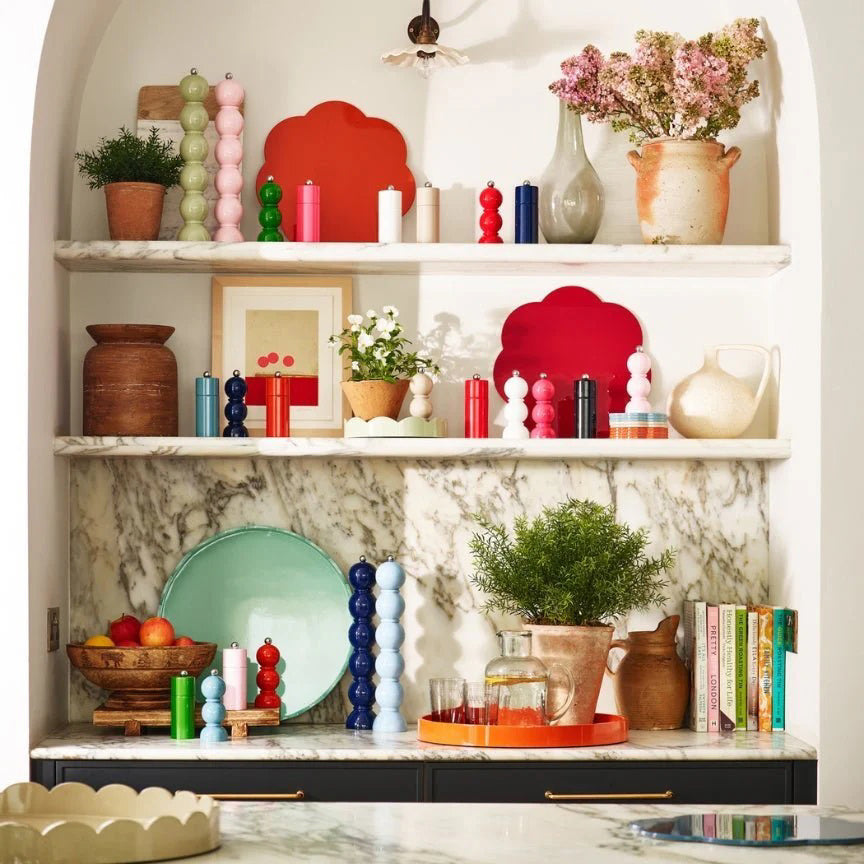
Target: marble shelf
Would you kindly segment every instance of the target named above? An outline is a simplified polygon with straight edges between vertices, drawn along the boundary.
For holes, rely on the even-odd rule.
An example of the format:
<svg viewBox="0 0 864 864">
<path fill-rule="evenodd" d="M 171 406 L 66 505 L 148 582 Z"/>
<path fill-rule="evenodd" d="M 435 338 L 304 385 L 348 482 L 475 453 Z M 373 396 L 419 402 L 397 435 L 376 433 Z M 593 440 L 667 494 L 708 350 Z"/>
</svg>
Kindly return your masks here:
<svg viewBox="0 0 864 864">
<path fill-rule="evenodd" d="M 99 437 L 66 436 L 54 438 L 54 455 L 68 457 L 152 457 L 341 458 L 411 459 L 436 461 L 526 460 L 783 460 L 791 456 L 791 442 L 786 439 L 668 439 L 648 440 L 570 439 L 522 440 L 443 438 L 410 439 L 406 438 L 273 438 L 253 437 L 242 439 L 181 437 Z"/>
<path fill-rule="evenodd" d="M 56 241 L 54 258 L 69 271 L 311 274 L 315 273 L 392 274 L 482 274 L 523 275 L 583 273 L 618 276 L 659 277 L 768 277 L 790 264 L 790 247 L 779 245 L 672 246 L 648 245 L 451 244 L 299 243 L 198 243 L 163 241 Z"/>
<path fill-rule="evenodd" d="M 686 729 L 657 732 L 632 731 L 627 743 L 597 747 L 542 749 L 462 748 L 417 742 L 415 726 L 406 732 L 378 736 L 370 732 L 351 732 L 342 726 L 285 724 L 276 731 L 252 730 L 248 738 L 228 740 L 224 747 L 202 746 L 199 740 L 173 741 L 166 733 L 129 738 L 112 730 L 96 728 L 89 724 L 72 724 L 55 732 L 31 750 L 31 758 L 57 760 L 129 760 L 370 761 L 620 761 L 811 760 L 817 758 L 816 749 L 784 732 L 696 733 Z"/>
</svg>

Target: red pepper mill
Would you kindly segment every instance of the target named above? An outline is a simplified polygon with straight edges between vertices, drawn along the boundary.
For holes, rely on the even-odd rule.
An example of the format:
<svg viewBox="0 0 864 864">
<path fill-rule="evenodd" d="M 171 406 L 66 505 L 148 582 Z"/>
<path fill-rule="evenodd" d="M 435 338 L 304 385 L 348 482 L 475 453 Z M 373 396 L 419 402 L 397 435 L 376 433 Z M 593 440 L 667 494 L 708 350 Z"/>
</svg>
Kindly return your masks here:
<svg viewBox="0 0 864 864">
<path fill-rule="evenodd" d="M 555 417 L 555 408 L 553 403 L 555 392 L 555 387 L 544 372 L 540 374 L 539 378 L 534 384 L 531 391 L 536 402 L 530 414 L 535 425 L 531 432 L 531 438 L 557 438 L 553 424 Z"/>
<path fill-rule="evenodd" d="M 288 437 L 290 433 L 290 379 L 282 377 L 281 372 L 277 371 L 272 377 L 268 377 L 265 382 L 266 437 Z"/>
<path fill-rule="evenodd" d="M 495 186 L 494 181 L 487 182 L 487 188 L 482 191 L 479 197 L 480 204 L 483 209 L 479 222 L 482 233 L 478 243 L 504 243 L 498 232 L 503 224 L 502 217 L 498 211 L 503 202 L 503 195 Z"/>
<path fill-rule="evenodd" d="M 256 658 L 260 667 L 256 680 L 259 691 L 254 704 L 256 708 L 281 708 L 281 697 L 275 692 L 280 683 L 280 677 L 275 668 L 281 656 L 277 647 L 273 645 L 271 639 L 266 637 L 263 645 L 256 651 Z"/>
</svg>

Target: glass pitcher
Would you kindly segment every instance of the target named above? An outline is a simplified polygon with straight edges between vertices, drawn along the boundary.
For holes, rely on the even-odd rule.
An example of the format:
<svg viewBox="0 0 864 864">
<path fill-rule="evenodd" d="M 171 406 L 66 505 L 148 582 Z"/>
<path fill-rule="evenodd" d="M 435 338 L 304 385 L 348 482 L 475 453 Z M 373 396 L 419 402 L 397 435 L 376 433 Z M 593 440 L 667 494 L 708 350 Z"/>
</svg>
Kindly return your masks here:
<svg viewBox="0 0 864 864">
<path fill-rule="evenodd" d="M 532 634 L 528 631 L 502 631 L 497 634 L 501 654 L 488 664 L 485 671 L 485 682 L 487 686 L 487 699 L 488 723 L 495 725 L 529 726 L 554 724 L 561 718 L 571 705 L 574 695 L 574 681 L 568 670 L 556 663 L 548 669 L 538 658 L 532 656 Z M 552 671 L 560 672 L 568 681 L 568 693 L 563 705 L 553 712 L 547 704 L 548 682 Z"/>
</svg>

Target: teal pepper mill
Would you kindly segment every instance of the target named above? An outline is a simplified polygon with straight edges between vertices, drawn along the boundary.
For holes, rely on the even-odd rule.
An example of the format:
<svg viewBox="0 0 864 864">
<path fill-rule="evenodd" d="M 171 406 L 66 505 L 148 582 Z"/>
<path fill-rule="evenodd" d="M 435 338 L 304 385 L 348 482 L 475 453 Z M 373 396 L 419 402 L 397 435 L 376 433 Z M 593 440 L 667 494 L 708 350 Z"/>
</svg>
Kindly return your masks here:
<svg viewBox="0 0 864 864">
<path fill-rule="evenodd" d="M 193 67 L 180 83 L 179 88 L 185 104 L 180 113 L 180 122 L 185 133 L 180 145 L 180 153 L 185 163 L 181 173 L 180 184 L 184 191 L 179 210 L 185 224 L 178 233 L 179 241 L 205 242 L 211 239 L 204 222 L 209 212 L 209 206 L 203 194 L 208 184 L 208 176 L 204 163 L 209 151 L 209 146 L 203 134 L 209 124 L 209 114 L 203 102 L 209 91 L 208 83 Z"/>
<path fill-rule="evenodd" d="M 282 242 L 284 238 L 279 227 L 282 221 L 282 215 L 278 205 L 282 197 L 282 190 L 271 174 L 259 190 L 259 197 L 262 206 L 258 218 L 262 229 L 257 238 L 258 242 Z"/>
<path fill-rule="evenodd" d="M 226 710 L 221 701 L 227 687 L 224 681 L 219 675 L 218 670 L 213 669 L 210 675 L 205 678 L 201 684 L 201 691 L 206 701 L 202 707 L 202 718 L 206 724 L 200 734 L 200 740 L 204 743 L 224 742 L 228 739 L 227 733 L 222 724 L 226 715 Z"/>
</svg>

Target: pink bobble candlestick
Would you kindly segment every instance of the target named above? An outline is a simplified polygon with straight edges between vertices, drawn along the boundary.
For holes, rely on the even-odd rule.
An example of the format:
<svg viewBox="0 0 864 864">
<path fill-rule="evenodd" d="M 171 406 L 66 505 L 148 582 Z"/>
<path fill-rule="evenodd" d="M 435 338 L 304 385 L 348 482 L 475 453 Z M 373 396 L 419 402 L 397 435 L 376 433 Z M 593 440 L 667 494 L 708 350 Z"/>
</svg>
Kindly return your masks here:
<svg viewBox="0 0 864 864">
<path fill-rule="evenodd" d="M 631 376 L 627 384 L 627 391 L 630 399 L 625 408 L 625 413 L 640 413 L 651 412 L 652 408 L 648 397 L 651 391 L 651 384 L 647 376 L 651 369 L 651 359 L 640 344 L 636 349 L 634 353 L 630 355 L 627 361 L 627 366 Z"/>
<path fill-rule="evenodd" d="M 552 382 L 548 380 L 546 373 L 541 373 L 539 379 L 533 384 L 531 392 L 536 402 L 530 414 L 535 425 L 531 433 L 531 438 L 557 438 L 553 424 L 555 417 L 555 409 L 553 403 L 555 388 Z"/>
<path fill-rule="evenodd" d="M 215 187 L 220 196 L 215 208 L 215 214 L 219 227 L 214 236 L 215 241 L 228 242 L 242 242 L 244 238 L 239 226 L 243 212 L 240 195 L 244 183 L 239 167 L 242 161 L 243 151 L 240 135 L 244 127 L 244 119 L 240 110 L 245 94 L 244 88 L 228 72 L 225 77 L 215 88 L 215 98 L 220 107 L 215 119 L 215 126 L 220 138 L 215 149 L 215 155 L 220 167 L 215 180 Z"/>
</svg>

